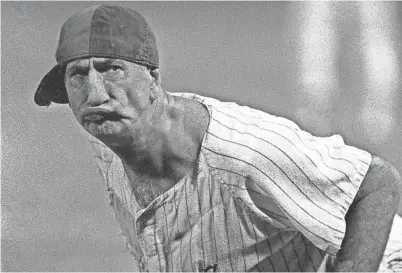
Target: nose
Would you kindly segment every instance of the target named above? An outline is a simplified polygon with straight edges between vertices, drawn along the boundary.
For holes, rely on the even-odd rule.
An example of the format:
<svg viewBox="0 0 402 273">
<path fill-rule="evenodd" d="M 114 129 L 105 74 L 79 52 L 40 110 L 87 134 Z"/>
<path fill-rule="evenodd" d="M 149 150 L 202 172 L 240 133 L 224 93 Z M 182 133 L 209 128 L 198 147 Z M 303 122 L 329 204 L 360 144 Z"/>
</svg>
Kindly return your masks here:
<svg viewBox="0 0 402 273">
<path fill-rule="evenodd" d="M 103 75 L 97 71 L 92 67 L 91 66 L 88 76 L 88 96 L 87 101 L 90 106 L 98 106 L 109 101 L 109 96 L 104 84 Z"/>
</svg>

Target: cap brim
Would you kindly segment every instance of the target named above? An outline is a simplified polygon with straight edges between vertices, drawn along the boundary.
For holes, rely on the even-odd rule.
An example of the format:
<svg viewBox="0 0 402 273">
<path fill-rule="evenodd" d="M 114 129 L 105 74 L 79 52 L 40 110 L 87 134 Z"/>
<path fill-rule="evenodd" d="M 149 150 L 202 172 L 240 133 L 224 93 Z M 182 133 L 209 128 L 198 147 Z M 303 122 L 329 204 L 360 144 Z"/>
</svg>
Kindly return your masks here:
<svg viewBox="0 0 402 273">
<path fill-rule="evenodd" d="M 64 75 L 61 74 L 61 68 L 60 63 L 51 69 L 43 78 L 38 87 L 35 93 L 34 100 L 37 105 L 42 106 L 49 106 L 52 102 L 64 104 L 69 103 L 67 93 L 64 82 Z"/>
</svg>

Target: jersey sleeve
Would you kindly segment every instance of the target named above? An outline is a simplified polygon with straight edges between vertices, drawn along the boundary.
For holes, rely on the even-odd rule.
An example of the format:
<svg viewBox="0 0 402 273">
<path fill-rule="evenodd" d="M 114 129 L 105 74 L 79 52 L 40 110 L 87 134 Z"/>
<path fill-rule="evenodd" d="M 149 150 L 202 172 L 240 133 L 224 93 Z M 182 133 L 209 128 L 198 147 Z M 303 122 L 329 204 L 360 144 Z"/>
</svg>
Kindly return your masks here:
<svg viewBox="0 0 402 273">
<path fill-rule="evenodd" d="M 288 220 L 312 242 L 318 247 L 330 254 L 335 254 L 339 249 L 345 234 L 346 226 L 345 216 L 357 193 L 371 162 L 371 155 L 366 151 L 345 144 L 343 138 L 339 135 L 334 135 L 327 137 L 317 137 L 301 129 L 292 121 L 269 115 L 259 121 L 263 127 L 265 122 L 270 122 L 270 128 L 276 136 L 271 136 L 266 139 L 276 146 L 278 156 L 270 157 L 273 162 L 266 167 L 267 173 L 271 173 L 272 178 L 283 190 L 271 192 L 277 205 Z M 267 184 L 273 182 L 268 179 L 256 180 L 257 187 L 268 189 Z M 256 207 L 264 208 L 264 199 L 255 198 Z"/>
<path fill-rule="evenodd" d="M 352 146 L 346 145 L 340 135 L 335 135 L 328 137 L 317 137 L 298 128 L 294 128 L 292 133 L 295 137 L 295 150 L 284 146 L 284 151 L 290 154 L 293 150 L 297 151 L 293 161 L 288 163 L 286 173 L 294 181 L 289 187 L 289 195 L 298 201 L 294 209 L 291 203 L 278 202 L 296 227 L 318 247 L 330 254 L 335 254 L 339 249 L 345 234 L 346 226 L 345 216 L 357 193 L 371 163 L 371 155 L 367 152 Z M 295 173 L 299 174 L 303 178 L 297 179 Z M 304 221 L 299 220 L 302 216 Z"/>
<path fill-rule="evenodd" d="M 293 122 L 285 118 L 274 116 L 257 110 L 231 103 L 227 103 L 212 109 L 207 144 L 208 148 L 216 154 L 220 154 L 219 163 L 224 168 L 240 174 L 247 178 L 244 187 L 248 189 L 248 201 L 252 200 L 252 208 L 274 219 L 303 233 L 314 245 L 332 255 L 339 250 L 345 234 L 346 226 L 345 216 L 357 193 L 371 162 L 371 154 L 363 150 L 345 144 L 341 136 L 317 137 L 301 129 Z"/>
</svg>

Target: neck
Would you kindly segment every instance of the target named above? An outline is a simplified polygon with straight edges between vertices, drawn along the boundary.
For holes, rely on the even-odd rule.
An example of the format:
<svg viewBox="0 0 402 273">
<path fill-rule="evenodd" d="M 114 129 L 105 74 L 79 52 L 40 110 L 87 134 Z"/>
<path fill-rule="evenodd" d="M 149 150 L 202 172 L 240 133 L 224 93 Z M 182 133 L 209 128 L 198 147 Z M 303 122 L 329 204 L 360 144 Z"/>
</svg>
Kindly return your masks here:
<svg viewBox="0 0 402 273">
<path fill-rule="evenodd" d="M 207 110 L 197 102 L 190 100 L 177 98 L 165 92 L 161 92 L 161 95 L 153 102 L 152 106 L 143 116 L 138 123 L 139 125 L 133 133 L 134 137 L 131 145 L 122 147 L 112 148 L 117 155 L 121 158 L 126 172 L 133 188 L 146 187 L 138 193 L 146 195 L 145 191 L 154 191 L 154 196 L 149 197 L 153 200 L 157 196 L 170 188 L 189 172 L 189 170 L 193 167 L 198 156 L 200 146 L 209 120 Z"/>
</svg>

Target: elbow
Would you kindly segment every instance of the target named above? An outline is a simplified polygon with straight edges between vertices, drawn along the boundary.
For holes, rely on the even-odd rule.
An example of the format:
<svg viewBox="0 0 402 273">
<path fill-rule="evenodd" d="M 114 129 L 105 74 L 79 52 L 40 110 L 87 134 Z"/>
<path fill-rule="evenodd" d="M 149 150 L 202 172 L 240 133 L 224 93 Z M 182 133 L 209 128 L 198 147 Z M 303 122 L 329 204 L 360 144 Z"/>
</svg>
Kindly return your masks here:
<svg viewBox="0 0 402 273">
<path fill-rule="evenodd" d="M 391 193 L 392 191 L 396 202 L 396 209 L 398 209 L 400 203 L 402 198 L 402 183 L 401 176 L 397 169 L 394 166 L 390 165 L 392 166 L 391 171 L 392 182 L 390 188 L 391 186 Z"/>
</svg>

